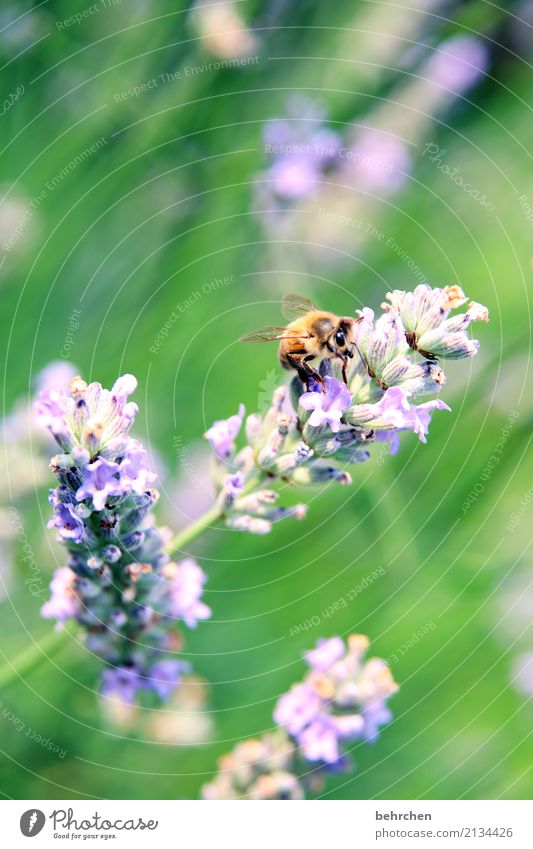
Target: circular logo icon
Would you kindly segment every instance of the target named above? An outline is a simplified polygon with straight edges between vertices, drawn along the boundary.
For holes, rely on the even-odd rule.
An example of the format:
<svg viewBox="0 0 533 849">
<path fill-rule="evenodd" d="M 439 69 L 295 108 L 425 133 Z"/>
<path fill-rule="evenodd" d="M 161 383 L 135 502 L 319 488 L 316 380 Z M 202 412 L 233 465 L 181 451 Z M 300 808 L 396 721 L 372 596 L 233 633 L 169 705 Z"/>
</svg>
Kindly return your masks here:
<svg viewBox="0 0 533 849">
<path fill-rule="evenodd" d="M 44 827 L 46 820 L 45 814 L 41 811 L 37 809 L 29 809 L 23 813 L 20 819 L 20 829 L 23 835 L 27 837 L 32 837 L 38 834 Z"/>
</svg>

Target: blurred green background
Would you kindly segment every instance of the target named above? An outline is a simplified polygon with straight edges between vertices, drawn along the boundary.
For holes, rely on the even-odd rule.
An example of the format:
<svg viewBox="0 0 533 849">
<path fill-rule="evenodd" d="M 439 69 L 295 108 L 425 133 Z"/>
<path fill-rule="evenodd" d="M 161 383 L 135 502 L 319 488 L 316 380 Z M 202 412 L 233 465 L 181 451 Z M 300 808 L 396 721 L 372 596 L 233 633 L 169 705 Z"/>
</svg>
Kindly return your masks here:
<svg viewBox="0 0 533 849">
<path fill-rule="evenodd" d="M 329 780 L 323 798 L 528 798 L 533 790 L 530 697 L 533 690 L 531 615 L 531 463 L 527 461 L 533 397 L 528 381 L 533 185 L 531 162 L 531 4 L 415 2 L 409 7 L 355 0 L 341 4 L 256 0 L 199 7 L 165 1 L 7 2 L 0 12 L 0 59 L 4 102 L 0 126 L 0 277 L 2 313 L 3 413 L 8 423 L 18 402 L 22 423 L 41 368 L 64 356 L 70 316 L 78 309 L 80 319 L 66 353 L 84 376 L 108 385 L 125 370 L 139 377 L 137 435 L 148 441 L 162 475 L 161 519 L 179 528 L 205 497 L 205 448 L 200 436 L 214 419 L 229 416 L 242 400 L 251 413 L 282 376 L 272 346 L 242 350 L 235 339 L 257 326 L 278 323 L 281 292 L 304 292 L 329 309 L 348 314 L 365 304 L 377 309 L 388 288 L 413 288 L 423 278 L 438 286 L 458 282 L 468 295 L 491 309 L 491 323 L 476 330 L 482 346 L 476 359 L 451 364 L 442 396 L 453 410 L 435 416 L 427 446 L 405 436 L 398 456 L 357 467 L 352 487 L 296 495 L 311 504 L 306 521 L 281 523 L 265 538 L 214 528 L 189 548 L 209 575 L 205 595 L 214 617 L 186 635 L 185 655 L 210 686 L 205 711 L 210 724 L 196 746 L 162 740 L 144 723 L 112 724 L 94 691 L 99 665 L 72 637 L 59 652 L 35 650 L 39 661 L 2 688 L 0 790 L 6 798 L 196 798 L 219 758 L 240 739 L 268 730 L 276 698 L 304 673 L 301 654 L 323 635 L 368 633 L 372 653 L 389 659 L 401 692 L 391 701 L 394 719 L 373 746 L 354 746 L 357 772 Z M 49 447 L 22 430 L 5 435 L 0 551 L 3 588 L 0 633 L 4 672 L 21 653 L 51 637 L 52 625 L 38 616 L 43 599 L 30 594 L 21 536 L 5 512 L 15 504 L 44 586 L 64 555 L 46 528 Z M 294 95 L 317 111 L 298 125 L 302 139 L 319 123 L 348 140 L 362 127 L 378 126 L 404 142 L 412 164 L 400 186 L 383 192 L 325 174 L 324 185 L 290 203 L 263 192 L 270 162 L 264 147 L 264 123 L 291 113 Z M 428 78 L 438 46 L 459 34 L 483 45 L 487 66 L 469 86 L 437 90 Z M 385 573 L 330 617 L 323 612 L 380 566 Z M 157 354 L 149 349 L 177 304 L 179 316 Z M 449 174 L 452 169 L 480 192 L 475 198 Z M 320 623 L 291 636 L 291 628 L 315 617 Z M 499 460 L 488 475 L 483 472 L 499 444 Z M 35 741 L 36 734 L 60 748 L 60 754 Z M 334 226 L 326 227 L 323 210 L 335 210 Z M 428 144 L 445 153 L 431 161 Z"/>
</svg>

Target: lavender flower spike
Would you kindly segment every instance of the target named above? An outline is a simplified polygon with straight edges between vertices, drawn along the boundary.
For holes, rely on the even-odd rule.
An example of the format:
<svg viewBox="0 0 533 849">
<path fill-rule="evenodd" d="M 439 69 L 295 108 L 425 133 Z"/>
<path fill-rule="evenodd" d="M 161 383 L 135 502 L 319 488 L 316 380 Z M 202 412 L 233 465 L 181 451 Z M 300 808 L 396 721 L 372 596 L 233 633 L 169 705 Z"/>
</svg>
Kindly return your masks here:
<svg viewBox="0 0 533 849">
<path fill-rule="evenodd" d="M 53 433 L 63 452 L 52 459 L 51 467 L 60 482 L 50 497 L 55 513 L 48 526 L 55 528 L 69 555 L 68 565 L 56 571 L 51 584 L 52 598 L 43 605 L 42 616 L 56 619 L 59 625 L 72 618 L 86 631 L 88 648 L 106 664 L 102 676 L 102 694 L 131 705 L 136 699 L 168 699 L 179 684 L 181 673 L 189 666 L 173 655 L 179 640 L 176 633 L 176 618 L 193 627 L 212 613 L 201 599 L 206 576 L 192 559 L 173 564 L 165 551 L 166 531 L 155 526 L 151 511 L 159 495 L 151 485 L 155 479 L 142 444 L 128 435 L 137 407 L 126 399 L 136 387 L 136 379 L 129 374 L 117 380 L 111 391 L 74 377 L 68 393 L 49 389 L 40 395 L 36 405 L 39 420 Z"/>
<path fill-rule="evenodd" d="M 375 739 L 378 725 L 389 720 L 389 714 L 385 707 L 385 701 L 398 689 L 384 661 L 374 660 L 363 662 L 363 656 L 368 646 L 368 639 L 360 635 L 354 635 L 348 639 L 348 646 L 341 655 L 338 638 L 320 642 L 314 652 L 307 653 L 306 658 L 311 670 L 301 684 L 294 685 L 290 691 L 280 698 L 274 712 L 274 720 L 288 731 L 295 739 L 307 760 L 322 762 L 334 767 L 341 761 L 342 743 L 359 739 Z"/>
<path fill-rule="evenodd" d="M 276 522 L 287 517 L 301 518 L 305 517 L 305 505 L 278 506 L 275 485 L 278 481 L 300 486 L 333 484 L 350 485 L 352 478 L 348 467 L 369 460 L 371 447 L 377 442 L 387 441 L 393 454 L 399 449 L 399 433 L 410 430 L 425 444 L 433 410 L 451 410 L 443 400 L 436 398 L 415 405 L 414 396 L 436 394 L 447 381 L 438 359 L 472 356 L 479 345 L 466 334 L 471 322 L 488 320 L 488 310 L 472 301 L 465 313 L 449 317 L 450 312 L 468 300 L 458 285 L 434 289 L 423 284 L 410 293 L 396 290 L 388 294 L 381 316 L 368 308 L 358 310 L 353 356 L 348 362 L 346 384 L 340 359 L 328 359 L 319 364 L 325 391 L 317 385 L 304 386 L 298 377 L 293 377 L 290 395 L 285 386 L 279 386 L 273 394 L 271 407 L 262 415 L 253 413 L 247 417 L 243 442 L 237 445 L 244 411 L 242 405 L 237 416 L 217 421 L 205 434 L 215 451 L 214 481 L 218 494 L 216 508 L 228 526 L 236 530 L 259 534 L 269 533 Z"/>
<path fill-rule="evenodd" d="M 372 742 L 378 737 L 380 727 L 390 721 L 391 715 L 386 703 L 398 688 L 385 661 L 378 659 L 363 660 L 370 641 L 364 635 L 353 635 L 345 642 L 340 636 L 318 641 L 316 648 L 305 654 L 309 670 L 304 679 L 280 698 L 274 711 L 274 720 L 279 727 L 273 732 L 241 743 L 219 762 L 220 771 L 214 779 L 203 788 L 203 798 L 210 800 L 233 799 L 303 799 L 308 790 L 319 790 L 328 772 L 343 770 L 350 764 L 344 749 L 345 744 L 357 740 Z"/>
</svg>

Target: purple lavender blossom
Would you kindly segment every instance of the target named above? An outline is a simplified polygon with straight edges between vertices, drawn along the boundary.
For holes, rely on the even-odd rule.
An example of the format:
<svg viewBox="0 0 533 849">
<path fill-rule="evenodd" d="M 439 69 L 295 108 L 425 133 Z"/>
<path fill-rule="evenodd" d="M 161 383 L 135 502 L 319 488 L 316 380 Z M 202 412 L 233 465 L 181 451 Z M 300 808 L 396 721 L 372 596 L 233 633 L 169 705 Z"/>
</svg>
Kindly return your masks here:
<svg viewBox="0 0 533 849">
<path fill-rule="evenodd" d="M 135 392 L 137 385 L 137 380 L 132 374 L 126 374 L 116 380 L 111 390 L 112 397 L 118 404 L 123 405 L 126 403 L 128 397 Z"/>
<path fill-rule="evenodd" d="M 380 401 L 372 407 L 376 419 L 382 420 L 385 425 L 390 426 L 398 430 L 411 430 L 416 433 L 423 444 L 427 442 L 426 437 L 431 419 L 431 412 L 435 410 L 444 410 L 451 411 L 450 407 L 439 399 L 432 400 L 419 405 L 410 405 L 406 395 L 400 387 L 392 387 L 387 389 Z"/>
<path fill-rule="evenodd" d="M 245 412 L 245 407 L 241 403 L 238 413 L 226 419 L 215 421 L 212 426 L 208 429 L 204 435 L 209 442 L 215 453 L 221 459 L 225 459 L 230 455 L 234 447 L 234 442 L 241 428 Z"/>
<path fill-rule="evenodd" d="M 362 711 L 362 718 L 363 722 L 362 733 L 366 742 L 373 742 L 378 739 L 381 726 L 389 723 L 392 719 L 392 713 L 388 707 L 383 704 L 383 702 L 378 701 L 374 703 L 370 702 Z"/>
<path fill-rule="evenodd" d="M 274 190 L 279 196 L 293 200 L 307 196 L 320 177 L 320 165 L 313 160 L 301 155 L 279 160 L 269 168 L 268 177 L 272 182 Z"/>
<path fill-rule="evenodd" d="M 92 383 L 88 385 L 78 376 L 71 381 L 69 394 L 62 390 L 48 389 L 40 393 L 35 405 L 38 422 L 49 430 L 59 443 L 63 451 L 71 452 L 76 448 L 84 456 L 88 453 L 90 459 L 99 455 L 112 459 L 121 454 L 127 446 L 129 439 L 126 435 L 138 409 L 136 404 L 125 401 L 136 385 L 136 379 L 129 374 L 118 379 L 110 391 L 103 389 L 99 383 Z"/>
<path fill-rule="evenodd" d="M 92 499 L 93 505 L 95 510 L 100 511 L 104 509 L 107 499 L 114 496 L 120 496 L 124 494 L 123 488 L 117 477 L 119 470 L 119 464 L 110 462 L 103 458 L 100 458 L 95 461 L 87 465 L 84 470 L 84 481 L 81 487 L 76 491 L 76 498 L 79 502 L 85 499 Z"/>
<path fill-rule="evenodd" d="M 229 528 L 255 534 L 269 534 L 275 521 L 290 516 L 300 518 L 305 514 L 300 504 L 290 507 L 273 506 L 272 487 L 277 479 L 300 486 L 324 485 L 333 480 L 345 486 L 353 480 L 346 466 L 369 460 L 372 442 L 388 442 L 392 455 L 398 451 L 400 431 L 410 430 L 425 443 L 433 410 L 450 410 L 439 398 L 415 405 L 411 399 L 440 391 L 447 379 L 436 357 L 453 358 L 473 355 L 478 343 L 468 338 L 465 332 L 473 321 L 487 321 L 488 310 L 473 301 L 463 314 L 448 317 L 450 311 L 467 302 L 459 286 L 448 286 L 441 289 L 421 285 L 412 293 L 395 290 L 388 294 L 383 313 L 377 317 L 368 307 L 358 311 L 354 342 L 358 353 L 341 368 L 340 358 L 329 358 L 318 364 L 324 381 L 323 388 L 311 381 L 311 391 L 305 392 L 302 381 L 294 376 L 291 385 L 292 404 L 288 406 L 288 392 L 282 385 L 273 393 L 271 406 L 262 414 L 252 413 L 246 420 L 244 445 L 239 449 L 235 440 L 241 426 L 241 414 L 224 421 L 218 421 L 207 434 L 215 450 L 213 478 L 217 492 L 214 507 Z"/>
<path fill-rule="evenodd" d="M 307 392 L 300 396 L 299 403 L 304 409 L 313 411 L 309 419 L 309 424 L 313 427 L 319 427 L 324 424 L 328 425 L 335 434 L 339 431 L 342 414 L 350 406 L 352 399 L 349 389 L 340 381 L 332 377 L 325 377 L 325 392 Z"/>
<path fill-rule="evenodd" d="M 74 504 L 61 502 L 56 493 L 53 489 L 49 499 L 53 505 L 54 509 L 54 516 L 48 521 L 47 528 L 57 528 L 60 538 L 64 540 L 71 540 L 77 543 L 81 542 L 84 532 L 84 522 L 77 512 Z"/>
<path fill-rule="evenodd" d="M 148 454 L 137 440 L 130 439 L 126 453 L 120 464 L 119 470 L 120 478 L 120 482 L 123 492 L 133 491 L 141 495 L 149 488 L 156 479 L 156 474 L 152 472 L 147 463 Z"/>
</svg>

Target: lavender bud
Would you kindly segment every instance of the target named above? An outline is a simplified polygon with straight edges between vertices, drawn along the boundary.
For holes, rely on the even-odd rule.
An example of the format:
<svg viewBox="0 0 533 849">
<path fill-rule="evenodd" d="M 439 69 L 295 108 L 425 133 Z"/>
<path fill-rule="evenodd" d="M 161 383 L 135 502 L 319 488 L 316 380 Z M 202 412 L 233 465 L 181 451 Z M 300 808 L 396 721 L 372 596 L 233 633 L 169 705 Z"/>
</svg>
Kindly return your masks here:
<svg viewBox="0 0 533 849">
<path fill-rule="evenodd" d="M 259 454 L 258 459 L 259 466 L 265 468 L 272 464 L 283 448 L 289 431 L 290 418 L 284 414 L 278 414 L 276 424 L 276 428 L 269 433 L 266 444 Z"/>
<path fill-rule="evenodd" d="M 287 400 L 287 389 L 283 384 L 275 389 L 272 398 L 272 404 L 264 417 L 264 431 L 268 433 L 277 426 L 278 418 Z"/>
<path fill-rule="evenodd" d="M 127 534 L 121 538 L 121 544 L 126 551 L 132 551 L 139 548 L 143 544 L 145 537 L 144 532 L 137 530 L 131 532 Z"/>
<path fill-rule="evenodd" d="M 119 561 L 122 555 L 122 551 L 118 546 L 114 545 L 105 545 L 102 550 L 102 556 L 105 561 L 109 563 L 113 564 Z"/>
<path fill-rule="evenodd" d="M 236 502 L 236 509 L 242 512 L 254 513 L 265 507 L 275 503 L 279 496 L 277 492 L 270 490 L 261 490 L 240 498 Z"/>
<path fill-rule="evenodd" d="M 314 454 L 314 450 L 304 442 L 299 442 L 294 452 L 279 457 L 274 466 L 276 472 L 281 478 L 290 474 L 297 468 L 308 461 Z"/>
<path fill-rule="evenodd" d="M 246 420 L 246 436 L 248 441 L 252 447 L 257 449 L 262 445 L 263 439 L 263 429 L 262 420 L 259 414 L 254 413 L 248 416 Z"/>
<path fill-rule="evenodd" d="M 226 521 L 227 526 L 239 531 L 244 531 L 255 534 L 262 535 L 270 532 L 272 528 L 272 523 L 264 519 L 245 514 L 236 514 L 229 517 Z"/>
<path fill-rule="evenodd" d="M 89 506 L 83 503 L 78 503 L 74 508 L 75 511 L 79 518 L 83 520 L 87 519 L 93 512 Z"/>
<path fill-rule="evenodd" d="M 364 425 L 371 421 L 375 417 L 375 413 L 373 412 L 372 405 L 366 404 L 359 404 L 351 407 L 345 412 L 344 417 L 347 422 L 354 425 Z"/>
<path fill-rule="evenodd" d="M 297 468 L 293 473 L 292 478 L 295 483 L 305 485 L 312 485 L 326 483 L 333 480 L 343 485 L 347 485 L 351 484 L 352 480 L 349 473 L 335 467 L 321 466 L 315 464 Z"/>
<path fill-rule="evenodd" d="M 122 609 L 119 608 L 112 610 L 109 617 L 111 625 L 115 628 L 121 628 L 127 623 L 128 619 L 125 612 Z"/>
</svg>

